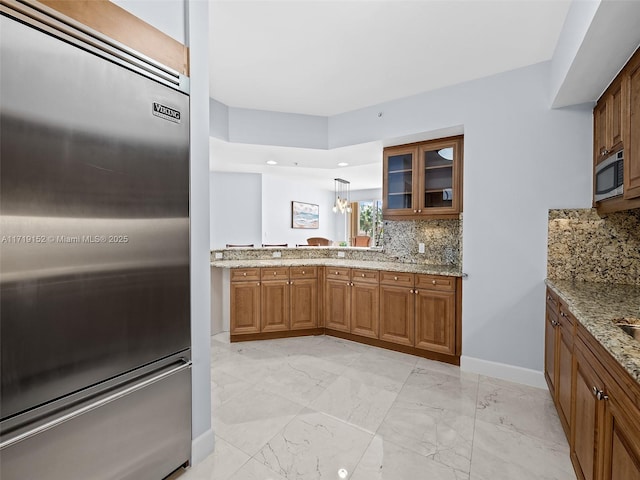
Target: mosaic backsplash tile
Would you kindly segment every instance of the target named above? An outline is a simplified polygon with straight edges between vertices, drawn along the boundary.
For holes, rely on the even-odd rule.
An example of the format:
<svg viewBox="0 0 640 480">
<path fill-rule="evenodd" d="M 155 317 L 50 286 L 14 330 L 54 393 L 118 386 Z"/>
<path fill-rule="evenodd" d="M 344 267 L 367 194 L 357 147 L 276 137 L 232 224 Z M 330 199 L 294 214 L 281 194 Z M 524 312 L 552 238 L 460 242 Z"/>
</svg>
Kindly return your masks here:
<svg viewBox="0 0 640 480">
<path fill-rule="evenodd" d="M 594 209 L 549 210 L 548 247 L 547 278 L 591 282 L 601 282 L 640 285 L 640 209 L 609 214 L 601 218 Z"/>
</svg>

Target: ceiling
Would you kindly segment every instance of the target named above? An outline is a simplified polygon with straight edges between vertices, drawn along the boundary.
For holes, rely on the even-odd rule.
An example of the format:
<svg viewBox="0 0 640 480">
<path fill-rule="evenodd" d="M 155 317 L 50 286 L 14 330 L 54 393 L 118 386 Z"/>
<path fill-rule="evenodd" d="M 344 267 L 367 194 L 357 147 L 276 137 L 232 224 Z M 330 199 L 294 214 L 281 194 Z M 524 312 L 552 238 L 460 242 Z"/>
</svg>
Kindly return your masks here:
<svg viewBox="0 0 640 480">
<path fill-rule="evenodd" d="M 571 0 L 394 0 L 378 1 L 356 0 L 310 0 L 282 1 L 212 0 L 210 10 L 210 96 L 228 106 L 271 111 L 328 116 L 542 62 L 551 59 Z M 381 144 L 370 144 L 326 151 L 294 148 L 232 144 L 212 139 L 211 170 L 269 172 L 292 176 L 304 176 L 306 181 L 332 188 L 334 176 L 357 178 L 352 189 L 381 188 Z M 335 165 L 347 156 L 348 167 L 337 169 Z M 266 165 L 267 158 L 280 162 L 274 168 Z"/>
</svg>

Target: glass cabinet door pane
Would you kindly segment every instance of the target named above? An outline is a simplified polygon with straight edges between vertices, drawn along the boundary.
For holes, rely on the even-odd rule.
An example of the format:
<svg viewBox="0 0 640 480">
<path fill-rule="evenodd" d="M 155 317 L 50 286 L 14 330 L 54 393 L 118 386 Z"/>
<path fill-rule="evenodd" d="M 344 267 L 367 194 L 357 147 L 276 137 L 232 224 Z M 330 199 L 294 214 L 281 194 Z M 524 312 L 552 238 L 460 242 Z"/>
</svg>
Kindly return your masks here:
<svg viewBox="0 0 640 480">
<path fill-rule="evenodd" d="M 387 187 L 387 204 L 389 209 L 403 209 L 412 207 L 412 153 L 396 155 L 389 156 L 387 162 L 388 170 Z"/>
<path fill-rule="evenodd" d="M 423 208 L 452 207 L 454 195 L 453 182 L 453 166 L 454 152 L 453 147 L 448 147 L 424 152 L 424 191 Z"/>
</svg>

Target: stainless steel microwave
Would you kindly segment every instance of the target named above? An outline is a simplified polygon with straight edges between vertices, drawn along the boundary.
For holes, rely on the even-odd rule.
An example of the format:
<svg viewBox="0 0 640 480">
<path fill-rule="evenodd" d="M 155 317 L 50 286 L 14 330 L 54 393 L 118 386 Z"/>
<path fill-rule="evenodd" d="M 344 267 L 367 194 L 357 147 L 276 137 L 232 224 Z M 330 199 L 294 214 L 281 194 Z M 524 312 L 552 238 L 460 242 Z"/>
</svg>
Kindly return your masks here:
<svg viewBox="0 0 640 480">
<path fill-rule="evenodd" d="M 595 185 L 594 200 L 597 202 L 610 198 L 623 195 L 623 182 L 624 178 L 623 169 L 624 162 L 623 149 L 611 155 L 595 167 Z"/>
</svg>

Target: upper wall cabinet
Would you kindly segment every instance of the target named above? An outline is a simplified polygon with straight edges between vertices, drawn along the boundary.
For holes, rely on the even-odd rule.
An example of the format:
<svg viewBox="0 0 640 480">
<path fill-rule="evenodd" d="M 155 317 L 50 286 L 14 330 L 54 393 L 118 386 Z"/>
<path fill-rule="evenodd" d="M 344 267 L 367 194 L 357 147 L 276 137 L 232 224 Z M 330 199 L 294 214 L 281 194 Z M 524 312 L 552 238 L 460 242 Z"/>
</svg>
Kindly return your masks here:
<svg viewBox="0 0 640 480">
<path fill-rule="evenodd" d="M 457 218 L 462 209 L 462 170 L 463 136 L 458 136 L 424 142 L 385 148 L 383 160 L 383 217 L 391 219 L 442 218 Z"/>
<path fill-rule="evenodd" d="M 615 152 L 623 151 L 623 195 L 593 203 L 601 214 L 636 208 L 640 208 L 640 49 L 638 49 L 598 101 L 594 110 L 594 166 L 597 170 L 599 164 Z"/>
</svg>

